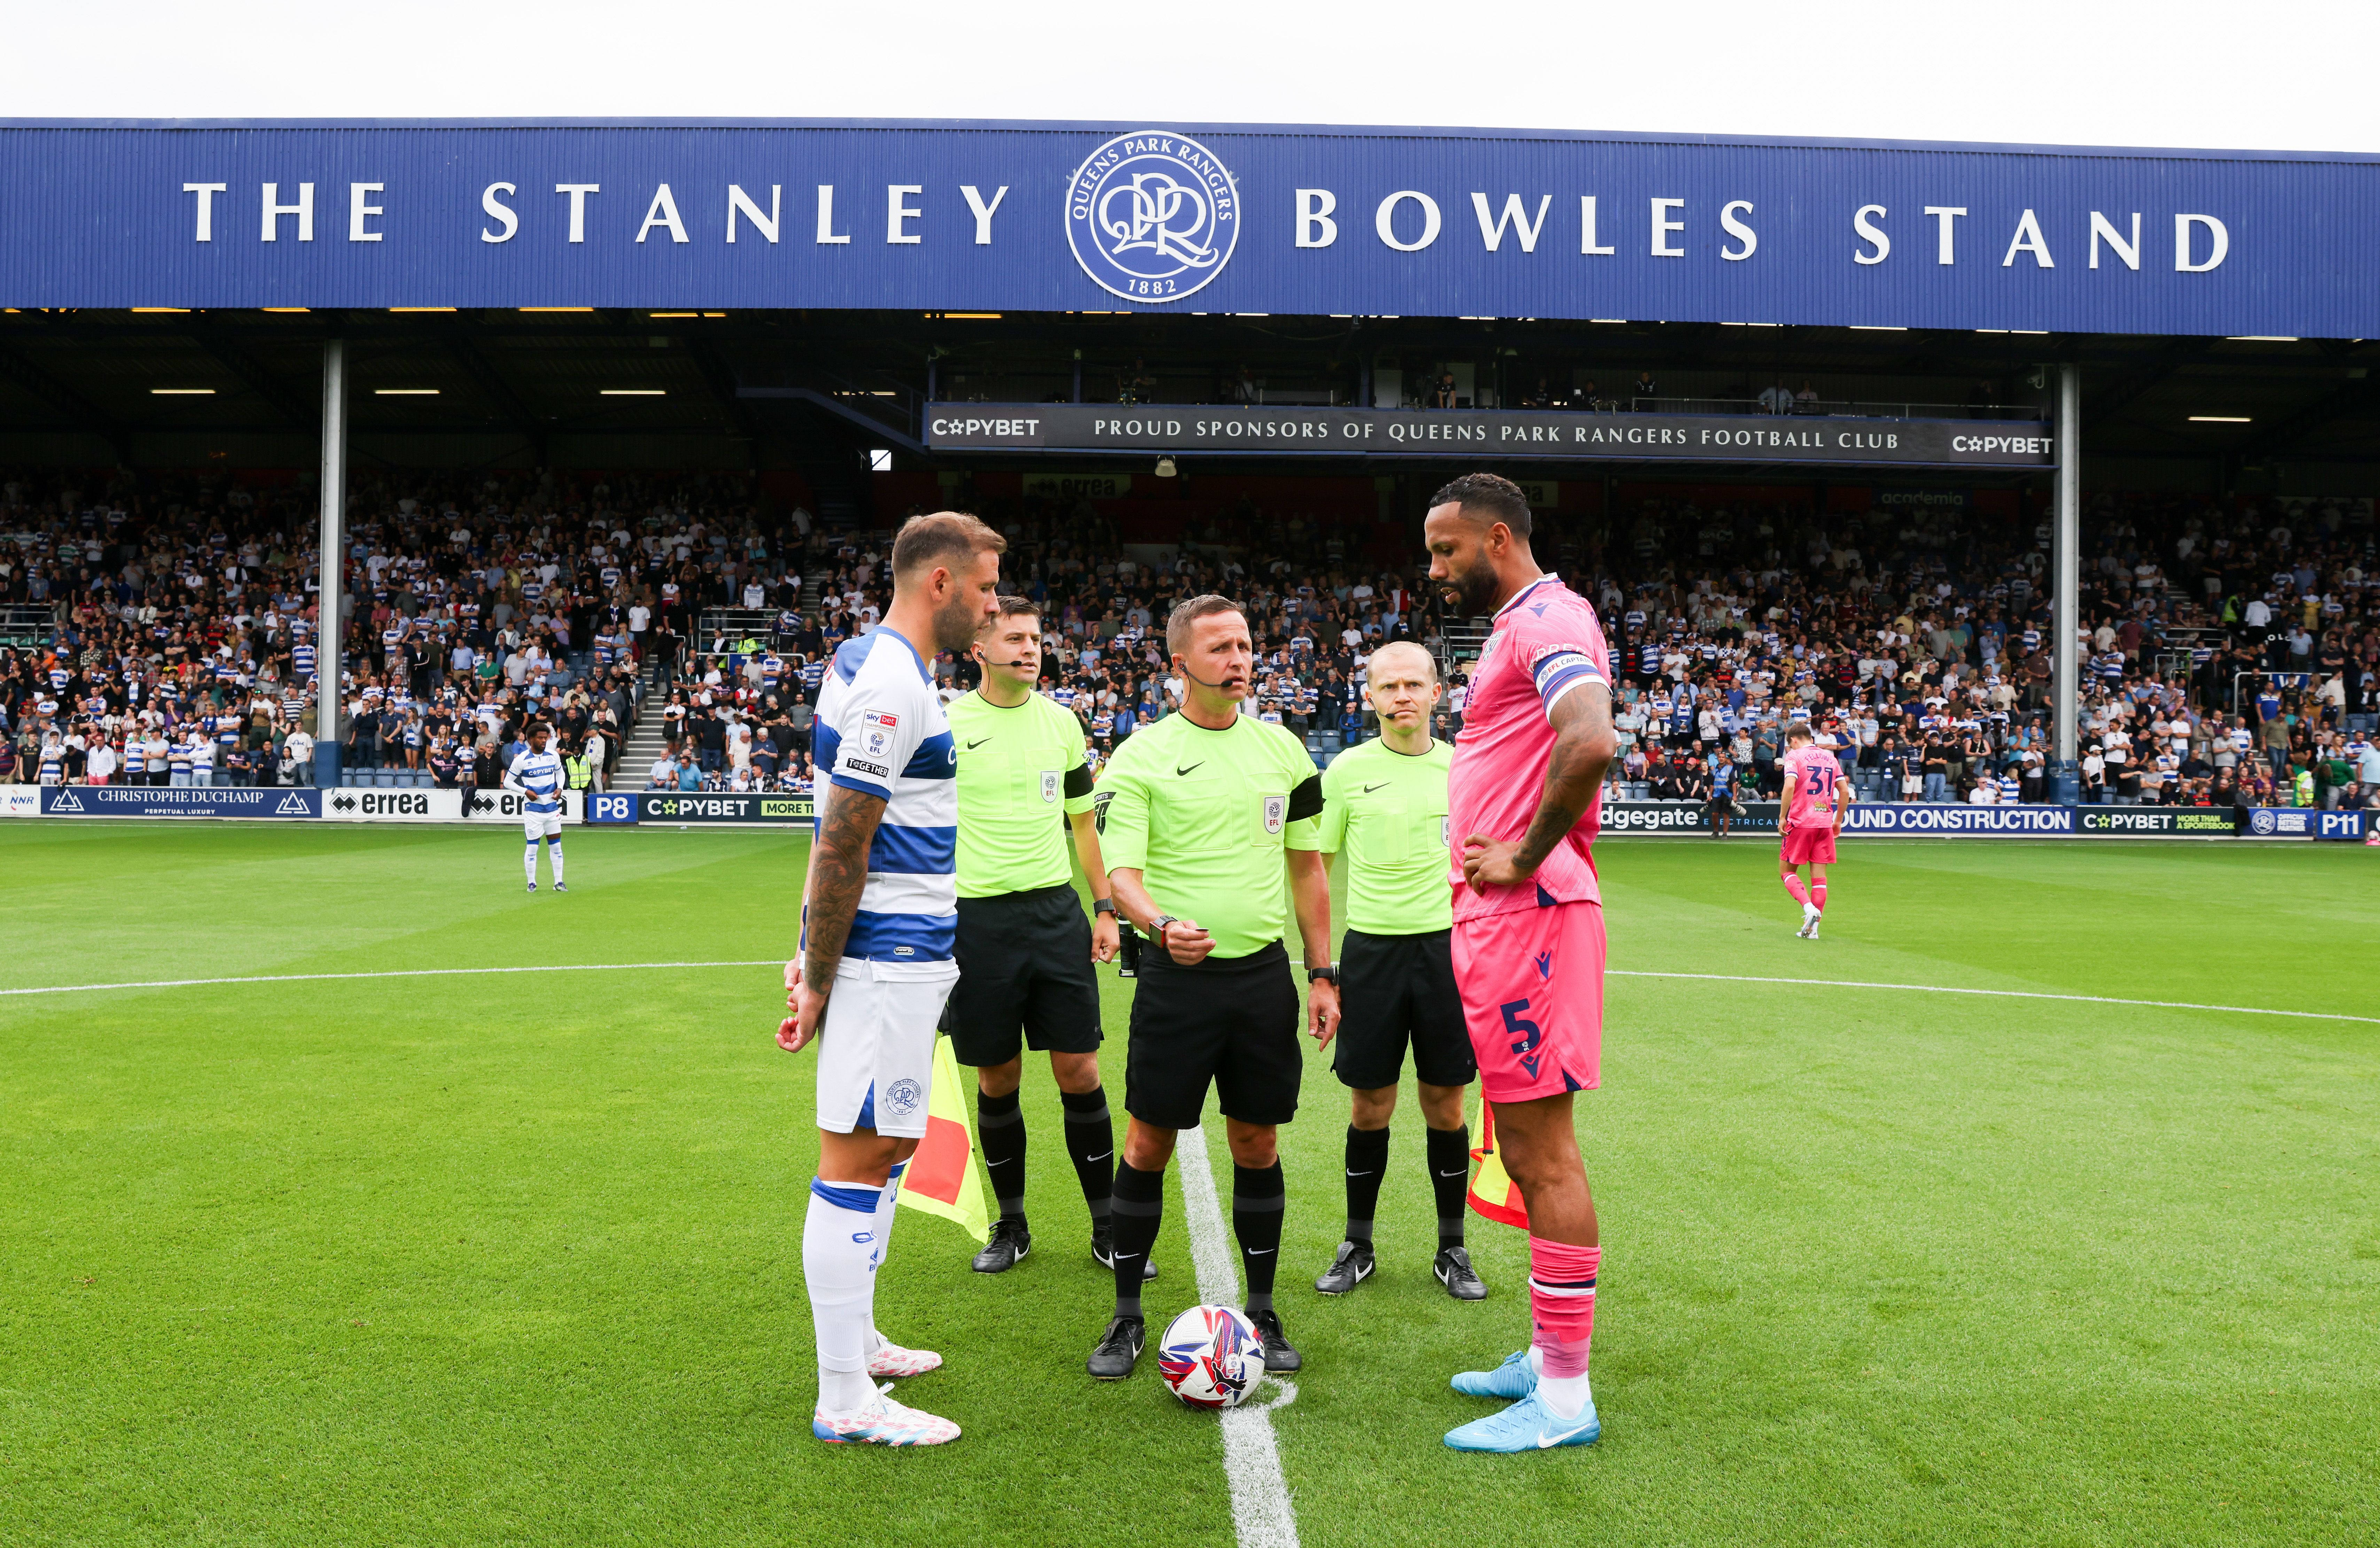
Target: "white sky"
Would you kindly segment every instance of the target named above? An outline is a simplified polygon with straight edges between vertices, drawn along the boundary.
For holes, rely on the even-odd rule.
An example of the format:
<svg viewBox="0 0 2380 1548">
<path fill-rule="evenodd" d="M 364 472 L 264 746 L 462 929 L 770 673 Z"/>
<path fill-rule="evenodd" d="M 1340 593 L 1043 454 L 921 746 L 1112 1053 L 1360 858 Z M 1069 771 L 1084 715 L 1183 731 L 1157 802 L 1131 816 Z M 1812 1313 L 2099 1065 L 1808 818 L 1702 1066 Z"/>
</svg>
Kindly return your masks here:
<svg viewBox="0 0 2380 1548">
<path fill-rule="evenodd" d="M 619 0 L 0 0 L 8 59 L 0 82 L 0 117 L 633 116 L 953 117 L 1463 126 L 2380 152 L 2374 63 L 2380 54 L 2380 4 L 2165 1 L 2156 4 L 1810 0 L 1336 1 L 1133 0 L 876 1 Z"/>
</svg>

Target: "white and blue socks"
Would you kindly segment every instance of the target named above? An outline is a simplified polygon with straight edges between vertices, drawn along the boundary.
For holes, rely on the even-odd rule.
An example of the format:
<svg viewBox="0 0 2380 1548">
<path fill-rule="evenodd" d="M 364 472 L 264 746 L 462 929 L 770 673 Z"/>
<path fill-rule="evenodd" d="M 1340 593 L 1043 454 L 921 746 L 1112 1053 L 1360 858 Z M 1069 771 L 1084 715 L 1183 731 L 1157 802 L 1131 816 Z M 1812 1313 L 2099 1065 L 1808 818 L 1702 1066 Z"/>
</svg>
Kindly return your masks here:
<svg viewBox="0 0 2380 1548">
<path fill-rule="evenodd" d="M 877 1391 L 867 1372 L 871 1336 L 874 1271 L 880 1250 L 877 1229 L 878 1209 L 889 1189 L 813 1179 L 802 1251 L 805 1282 L 813 1314 L 820 1375 L 820 1408 L 830 1413 L 850 1413 L 867 1406 Z"/>
</svg>

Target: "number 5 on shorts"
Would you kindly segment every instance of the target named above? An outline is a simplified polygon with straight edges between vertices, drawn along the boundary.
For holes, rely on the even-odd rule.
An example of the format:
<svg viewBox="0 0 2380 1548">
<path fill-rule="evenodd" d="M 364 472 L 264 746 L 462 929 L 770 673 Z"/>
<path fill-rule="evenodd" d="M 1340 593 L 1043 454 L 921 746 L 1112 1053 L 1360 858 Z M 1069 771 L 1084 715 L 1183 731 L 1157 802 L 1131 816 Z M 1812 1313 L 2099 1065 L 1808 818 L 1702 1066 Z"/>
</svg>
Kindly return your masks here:
<svg viewBox="0 0 2380 1548">
<path fill-rule="evenodd" d="M 1525 1055 L 1534 1051 L 1542 1040 L 1542 1034 L 1537 1024 L 1518 1013 L 1528 1010 L 1529 1000 L 1525 998 L 1499 1006 L 1506 1030 L 1521 1035 L 1510 1046 L 1514 1055 Z"/>
</svg>

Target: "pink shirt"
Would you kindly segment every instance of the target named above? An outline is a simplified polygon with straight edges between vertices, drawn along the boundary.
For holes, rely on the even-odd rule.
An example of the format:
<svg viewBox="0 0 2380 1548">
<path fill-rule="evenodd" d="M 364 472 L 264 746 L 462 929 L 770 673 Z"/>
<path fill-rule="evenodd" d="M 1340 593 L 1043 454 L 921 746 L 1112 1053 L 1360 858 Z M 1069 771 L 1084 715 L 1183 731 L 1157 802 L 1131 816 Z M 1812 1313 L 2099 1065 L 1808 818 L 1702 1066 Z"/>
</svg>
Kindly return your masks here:
<svg viewBox="0 0 2380 1548">
<path fill-rule="evenodd" d="M 1599 790 L 1577 823 L 1526 884 L 1476 893 L 1463 881 L 1463 841 L 1473 832 L 1508 842 L 1524 838 L 1539 806 L 1556 733 L 1549 719 L 1552 707 L 1566 693 L 1587 683 L 1609 683 L 1608 645 L 1591 605 L 1549 574 L 1525 587 L 1500 610 L 1474 672 L 1449 777 L 1449 831 L 1456 921 L 1541 906 L 1540 893 L 1557 902 L 1600 900 L 1590 848 L 1599 827 Z"/>
<path fill-rule="evenodd" d="M 1780 762 L 1786 803 L 1786 828 L 1832 828 L 1837 806 L 1841 795 L 1841 770 L 1834 755 L 1809 744 L 1787 754 Z"/>
</svg>

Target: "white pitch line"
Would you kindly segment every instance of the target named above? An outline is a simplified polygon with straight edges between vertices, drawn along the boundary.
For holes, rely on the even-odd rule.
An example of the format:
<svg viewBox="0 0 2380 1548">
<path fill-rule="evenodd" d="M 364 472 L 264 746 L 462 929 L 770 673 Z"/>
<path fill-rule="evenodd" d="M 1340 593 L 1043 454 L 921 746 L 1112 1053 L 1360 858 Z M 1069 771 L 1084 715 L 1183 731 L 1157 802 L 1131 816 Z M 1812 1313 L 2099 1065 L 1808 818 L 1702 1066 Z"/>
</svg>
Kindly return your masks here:
<svg viewBox="0 0 2380 1548">
<path fill-rule="evenodd" d="M 0 997 L 240 984 L 272 984 L 432 976 L 720 968 L 783 965 L 780 959 L 742 961 L 678 961 L 616 964 L 563 964 L 214 977 L 0 989 Z"/>
<path fill-rule="evenodd" d="M 2380 1018 L 2350 1014 L 2043 992 L 1877 982 L 1609 969 L 1606 975 L 1871 989 L 2025 998 L 2328 1020 L 2380 1024 Z"/>
<path fill-rule="evenodd" d="M 1270 1405 L 1245 1405 L 1220 1413 L 1225 1464 L 1239 1548 L 1299 1548 L 1300 1540 L 1269 1409 L 1294 1400 L 1294 1386 L 1276 1380 L 1282 1391 Z M 1234 1249 L 1220 1207 L 1202 1128 L 1179 1131 L 1176 1146 L 1199 1294 L 1205 1303 L 1235 1306 L 1240 1302 L 1240 1284 Z"/>
</svg>

